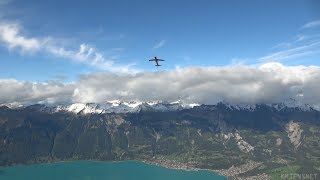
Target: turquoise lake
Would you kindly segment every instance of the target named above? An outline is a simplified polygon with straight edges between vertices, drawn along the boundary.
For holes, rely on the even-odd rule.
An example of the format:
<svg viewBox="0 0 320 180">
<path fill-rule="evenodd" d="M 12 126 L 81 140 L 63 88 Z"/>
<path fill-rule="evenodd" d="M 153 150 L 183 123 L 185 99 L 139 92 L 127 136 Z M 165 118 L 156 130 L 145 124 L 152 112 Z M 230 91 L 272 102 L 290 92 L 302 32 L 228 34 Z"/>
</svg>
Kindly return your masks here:
<svg viewBox="0 0 320 180">
<path fill-rule="evenodd" d="M 76 161 L 72 162 L 63 162 L 48 164 L 22 165 L 5 168 L 0 168 L 0 179 L 3 180 L 142 180 L 146 179 L 155 180 L 222 180 L 227 178 L 219 176 L 209 171 L 188 171 L 168 169 L 160 166 L 151 165 L 136 161 L 120 162 L 105 162 L 83 161 Z"/>
</svg>

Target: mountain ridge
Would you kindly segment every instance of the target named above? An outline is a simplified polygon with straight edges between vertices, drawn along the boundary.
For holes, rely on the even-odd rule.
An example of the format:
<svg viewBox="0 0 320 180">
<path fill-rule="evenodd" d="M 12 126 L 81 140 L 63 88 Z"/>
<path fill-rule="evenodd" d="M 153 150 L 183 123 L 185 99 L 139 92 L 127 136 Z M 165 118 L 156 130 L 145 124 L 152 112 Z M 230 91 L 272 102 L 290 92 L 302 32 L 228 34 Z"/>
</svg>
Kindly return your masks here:
<svg viewBox="0 0 320 180">
<path fill-rule="evenodd" d="M 73 103 L 61 105 L 32 104 L 27 106 L 19 105 L 2 104 L 1 106 L 6 106 L 7 108 L 16 109 L 23 108 L 31 106 L 40 105 L 43 110 L 55 112 L 69 112 L 87 114 L 115 113 L 137 113 L 141 111 L 174 111 L 186 109 L 190 109 L 196 107 L 202 106 L 203 107 L 213 107 L 224 106 L 227 108 L 234 110 L 240 110 L 253 111 L 257 108 L 264 106 L 275 109 L 278 111 L 289 109 L 294 109 L 304 111 L 320 111 L 320 108 L 316 106 L 312 106 L 307 104 L 303 104 L 299 103 L 293 99 L 289 99 L 288 101 L 280 102 L 282 103 L 264 104 L 265 103 L 251 105 L 245 104 L 234 104 L 222 101 L 211 105 L 207 104 L 185 103 L 181 101 L 170 102 L 160 101 L 151 101 L 147 102 L 135 101 L 121 101 L 119 100 L 107 101 L 103 103 Z"/>
</svg>

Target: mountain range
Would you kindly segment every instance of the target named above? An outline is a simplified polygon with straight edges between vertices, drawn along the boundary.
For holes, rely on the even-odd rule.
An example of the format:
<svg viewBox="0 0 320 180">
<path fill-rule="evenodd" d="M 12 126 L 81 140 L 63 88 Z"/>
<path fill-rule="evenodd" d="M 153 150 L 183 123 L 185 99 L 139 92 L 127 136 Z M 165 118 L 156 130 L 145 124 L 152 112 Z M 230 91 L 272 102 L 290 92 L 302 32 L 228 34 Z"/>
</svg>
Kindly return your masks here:
<svg viewBox="0 0 320 180">
<path fill-rule="evenodd" d="M 159 111 L 157 112 L 174 111 L 191 108 L 202 105 L 195 103 L 185 103 L 182 101 L 169 102 L 157 101 L 142 102 L 140 101 L 129 101 L 113 100 L 111 101 L 107 101 L 103 103 L 75 103 L 60 105 L 54 105 L 32 104 L 42 106 L 42 109 L 47 111 L 54 112 L 69 112 L 85 114 L 94 113 L 94 114 L 111 113 L 137 113 L 141 111 Z M 286 108 L 292 108 L 299 109 L 304 111 L 308 111 L 315 110 L 319 111 L 320 107 L 308 105 L 309 104 L 302 104 L 297 101 L 293 99 L 290 99 L 281 103 L 267 104 L 256 104 L 252 105 L 242 104 L 235 104 L 224 102 L 220 102 L 215 105 L 223 104 L 230 109 L 237 110 L 245 110 L 254 111 L 257 106 L 261 105 L 265 105 L 269 107 L 279 111 Z M 26 106 L 19 104 L 9 104 L 0 105 L 8 107 L 12 109 L 17 109 L 26 107 L 31 105 Z"/>
<path fill-rule="evenodd" d="M 181 102 L 130 102 L 112 101 L 104 103 L 80 103 L 52 106 L 37 104 L 26 106 L 16 106 L 4 105 L 0 107 L 0 165 L 5 166 L 9 165 L 72 160 L 100 160 L 104 161 L 139 160 L 168 167 L 188 169 L 208 169 L 225 176 L 237 179 L 280 179 L 282 174 L 295 173 L 320 173 L 320 112 L 317 107 L 302 105 L 293 100 L 277 104 L 235 105 L 223 102 L 213 105 L 186 104 Z"/>
</svg>

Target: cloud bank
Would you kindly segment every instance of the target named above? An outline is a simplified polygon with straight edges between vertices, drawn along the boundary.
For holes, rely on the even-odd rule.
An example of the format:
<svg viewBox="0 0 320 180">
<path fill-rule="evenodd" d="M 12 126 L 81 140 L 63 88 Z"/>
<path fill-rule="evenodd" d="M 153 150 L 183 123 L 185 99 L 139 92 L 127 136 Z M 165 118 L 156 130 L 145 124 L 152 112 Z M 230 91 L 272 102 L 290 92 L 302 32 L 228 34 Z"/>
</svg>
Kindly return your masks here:
<svg viewBox="0 0 320 180">
<path fill-rule="evenodd" d="M 181 100 L 187 103 L 212 104 L 222 101 L 238 104 L 278 103 L 293 98 L 304 104 L 314 105 L 318 105 L 320 101 L 320 67 L 316 66 L 285 66 L 279 63 L 266 63 L 258 67 L 245 66 L 207 67 L 195 67 L 179 69 L 168 71 L 150 72 L 146 72 L 134 74 L 118 74 L 109 72 L 84 75 L 80 77 L 79 81 L 67 84 L 53 81 L 43 83 L 25 82 L 12 79 L 4 79 L 0 80 L 0 104 L 5 103 L 45 103 L 52 104 L 82 102 L 103 102 L 116 99 L 120 100 L 129 101 L 133 100 L 140 101 L 172 101 Z"/>
</svg>

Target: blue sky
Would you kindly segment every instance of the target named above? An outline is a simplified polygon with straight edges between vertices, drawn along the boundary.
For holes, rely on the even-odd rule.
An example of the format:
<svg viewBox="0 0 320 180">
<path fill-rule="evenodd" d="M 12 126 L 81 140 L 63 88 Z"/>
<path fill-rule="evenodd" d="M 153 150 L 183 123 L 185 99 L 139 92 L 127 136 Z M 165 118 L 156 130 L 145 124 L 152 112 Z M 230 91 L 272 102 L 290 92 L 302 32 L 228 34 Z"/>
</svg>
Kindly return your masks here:
<svg viewBox="0 0 320 180">
<path fill-rule="evenodd" d="M 92 1 L 32 0 L 26 1 L 0 0 L 0 77 L 31 81 L 40 81 L 57 80 L 66 82 L 74 81 L 82 74 L 110 71 L 118 73 L 128 72 L 155 71 L 155 66 L 146 60 L 156 56 L 167 60 L 160 69 L 167 70 L 186 67 L 201 66 L 227 66 L 239 64 L 252 65 L 275 61 L 287 65 L 320 65 L 320 3 L 315 0 L 296 1 L 288 0 L 271 0 L 267 1 L 247 0 L 240 1 L 232 0 L 219 1 L 205 0 L 198 1 L 184 0 L 164 0 L 160 1 L 148 0 L 125 1 L 121 0 Z"/>
</svg>

